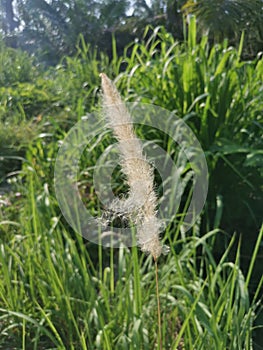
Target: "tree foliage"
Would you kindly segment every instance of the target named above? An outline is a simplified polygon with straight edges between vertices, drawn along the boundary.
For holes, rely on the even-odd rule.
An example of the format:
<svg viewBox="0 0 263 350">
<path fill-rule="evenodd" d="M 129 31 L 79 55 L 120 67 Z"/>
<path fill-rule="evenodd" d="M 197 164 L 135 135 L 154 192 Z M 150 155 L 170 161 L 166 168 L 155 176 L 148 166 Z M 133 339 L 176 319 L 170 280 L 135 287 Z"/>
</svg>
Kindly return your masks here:
<svg viewBox="0 0 263 350">
<path fill-rule="evenodd" d="M 16 36 L 16 45 L 33 53 L 37 52 L 48 56 L 51 61 L 66 54 L 72 54 L 75 50 L 75 45 L 80 34 L 82 34 L 87 41 L 93 45 L 98 45 L 104 32 L 117 25 L 116 24 L 125 19 L 128 3 L 127 1 L 117 0 L 98 1 L 90 0 L 65 0 L 67 1 L 55 0 L 48 1 L 42 0 L 17 0 L 15 5 L 12 0 L 2 0 L 1 8 L 2 28 L 2 32 L 4 36 Z M 15 11 L 17 14 L 18 21 L 15 20 Z M 14 29 L 13 21 L 16 25 L 16 32 Z M 12 8 L 12 12 L 8 11 L 8 8 Z"/>
<path fill-rule="evenodd" d="M 201 32 L 207 32 L 212 40 L 218 42 L 222 41 L 224 38 L 228 38 L 233 43 L 238 42 L 242 31 L 245 32 L 247 50 L 252 53 L 255 51 L 262 50 L 263 46 L 263 0 L 234 0 L 219 0 L 215 1 L 209 0 L 188 0 L 183 7 L 183 11 L 187 14 L 196 14 Z"/>
<path fill-rule="evenodd" d="M 82 34 L 86 42 L 99 49 L 105 51 L 109 54 L 111 52 L 112 34 L 115 33 L 119 54 L 127 44 L 136 38 L 142 37 L 145 26 L 149 24 L 153 26 L 164 25 L 169 32 L 178 40 L 182 40 L 184 36 L 183 16 L 187 17 L 193 14 L 197 16 L 200 33 L 209 32 L 211 41 L 221 41 L 225 38 L 230 39 L 233 44 L 238 43 L 242 31 L 246 31 L 245 42 L 248 54 L 253 55 L 263 48 L 263 21 L 262 0 L 238 0 L 234 1 L 230 0 L 154 0 L 150 1 L 138 0 L 131 2 L 124 0 L 28 0 L 0 0 L 0 31 L 5 39 L 7 45 L 24 49 L 50 64 L 57 63 L 62 56 L 75 54 L 78 37 Z"/>
</svg>

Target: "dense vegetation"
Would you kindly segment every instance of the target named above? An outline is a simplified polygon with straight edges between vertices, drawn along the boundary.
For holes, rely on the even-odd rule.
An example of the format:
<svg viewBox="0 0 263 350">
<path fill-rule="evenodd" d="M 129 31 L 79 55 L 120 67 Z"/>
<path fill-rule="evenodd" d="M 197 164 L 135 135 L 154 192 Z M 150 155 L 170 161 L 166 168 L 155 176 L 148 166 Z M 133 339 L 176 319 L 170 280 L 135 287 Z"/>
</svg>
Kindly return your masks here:
<svg viewBox="0 0 263 350">
<path fill-rule="evenodd" d="M 111 35 L 115 33 L 118 43 L 117 51 L 121 54 L 123 48 L 136 38 L 141 38 L 146 25 L 151 25 L 155 27 L 161 25 L 178 40 L 183 40 L 184 29 L 182 20 L 189 15 L 196 14 L 199 25 L 199 36 L 208 34 L 210 42 L 220 42 L 227 37 L 233 46 L 237 47 L 242 32 L 246 33 L 243 57 L 253 57 L 263 48 L 263 32 L 262 25 L 263 21 L 262 0 L 226 0 L 222 1 L 200 0 L 135 0 L 131 1 L 121 0 L 34 0 L 0 0 L 0 32 L 8 46 L 23 49 L 33 54 L 39 60 L 49 65 L 58 63 L 63 55 L 73 55 L 76 51 L 76 42 L 79 35 L 83 35 L 85 41 L 111 56 Z"/>
<path fill-rule="evenodd" d="M 80 37 L 75 56 L 63 58 L 58 66 L 45 70 L 24 52 L 0 45 L 0 155 L 1 159 L 0 238 L 0 347 L 6 349 L 156 349 L 156 306 L 153 261 L 134 248 L 108 249 L 93 245 L 71 230 L 61 215 L 53 189 L 54 164 L 59 146 L 69 129 L 85 114 L 98 108 L 99 96 L 99 73 L 103 71 L 113 78 L 126 101 L 136 101 L 156 104 L 166 108 L 185 120 L 197 136 L 207 157 L 210 187 L 207 202 L 200 220 L 185 237 L 181 232 L 180 217 L 167 228 L 162 238 L 171 248 L 171 252 L 159 260 L 159 271 L 164 345 L 165 349 L 255 349 L 258 341 L 256 325 L 260 325 L 260 294 L 263 281 L 260 270 L 263 232 L 261 226 L 263 155 L 262 123 L 263 95 L 262 84 L 263 62 L 260 54 L 251 61 L 241 60 L 243 37 L 237 50 L 227 43 L 211 45 L 206 35 L 197 43 L 196 24 L 192 19 L 187 40 L 179 43 L 161 27 L 145 31 L 145 39 L 128 45 L 122 55 L 117 55 L 115 39 L 110 60 L 106 54 L 96 52 Z M 86 200 L 90 208 L 97 208 L 97 198 L 93 190 L 92 177 L 88 172 L 107 143 L 102 141 L 98 149 L 90 147 L 82 160 L 83 170 L 80 174 L 80 188 L 87 189 Z M 156 133 L 153 138 L 158 139 L 167 152 L 176 152 L 176 148 Z M 138 128 L 138 134 L 151 138 Z"/>
</svg>

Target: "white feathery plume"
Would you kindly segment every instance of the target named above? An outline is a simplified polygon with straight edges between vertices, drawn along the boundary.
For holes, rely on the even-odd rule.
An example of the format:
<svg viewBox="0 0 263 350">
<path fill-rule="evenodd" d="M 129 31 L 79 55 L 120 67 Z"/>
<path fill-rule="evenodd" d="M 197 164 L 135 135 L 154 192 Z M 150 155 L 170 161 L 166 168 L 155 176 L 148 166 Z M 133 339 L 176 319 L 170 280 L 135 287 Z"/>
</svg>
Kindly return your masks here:
<svg viewBox="0 0 263 350">
<path fill-rule="evenodd" d="M 154 189 L 154 180 L 152 167 L 148 164 L 142 148 L 141 143 L 134 133 L 131 117 L 129 113 L 121 99 L 120 95 L 113 83 L 103 72 L 100 75 L 102 81 L 103 101 L 103 111 L 114 134 L 118 142 L 120 153 L 122 171 L 126 176 L 129 187 L 129 196 L 127 200 L 123 201 L 119 201 L 118 205 L 121 206 L 120 211 L 132 213 L 136 212 L 137 236 L 138 243 L 142 251 L 151 254 L 155 260 L 162 254 L 162 245 L 160 241 L 159 235 L 161 224 L 156 215 L 157 203 L 157 198 Z"/>
</svg>

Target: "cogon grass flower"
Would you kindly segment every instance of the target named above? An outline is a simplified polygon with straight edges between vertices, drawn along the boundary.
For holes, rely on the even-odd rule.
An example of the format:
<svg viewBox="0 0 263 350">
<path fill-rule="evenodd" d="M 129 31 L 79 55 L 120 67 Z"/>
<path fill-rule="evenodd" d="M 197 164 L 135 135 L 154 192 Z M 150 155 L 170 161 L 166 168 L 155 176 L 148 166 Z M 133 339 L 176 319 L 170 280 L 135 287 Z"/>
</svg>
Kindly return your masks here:
<svg viewBox="0 0 263 350">
<path fill-rule="evenodd" d="M 155 261 L 167 248 L 161 244 L 159 235 L 161 228 L 161 223 L 157 216 L 157 197 L 154 188 L 154 182 L 153 169 L 149 164 L 143 152 L 142 144 L 135 134 L 131 117 L 116 88 L 112 81 L 103 72 L 100 75 L 102 81 L 103 111 L 110 127 L 113 131 L 114 135 L 118 142 L 118 146 L 120 154 L 122 171 L 125 174 L 129 188 L 128 198 L 124 200 L 120 200 L 113 204 L 113 209 L 123 212 L 128 213 L 135 222 L 137 227 L 137 238 L 138 244 L 143 252 L 151 254 Z"/>
</svg>

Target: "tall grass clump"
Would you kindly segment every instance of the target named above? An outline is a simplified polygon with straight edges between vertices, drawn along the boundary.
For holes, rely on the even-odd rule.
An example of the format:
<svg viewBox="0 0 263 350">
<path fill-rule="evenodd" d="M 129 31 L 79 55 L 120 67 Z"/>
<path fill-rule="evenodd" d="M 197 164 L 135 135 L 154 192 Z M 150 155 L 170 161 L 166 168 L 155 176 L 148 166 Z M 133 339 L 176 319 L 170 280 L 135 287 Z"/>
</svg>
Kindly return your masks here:
<svg viewBox="0 0 263 350">
<path fill-rule="evenodd" d="M 0 221 L 1 236 L 0 241 L 0 348 L 37 349 L 136 349 L 141 348 L 151 350 L 156 348 L 156 313 L 154 263 L 152 258 L 139 253 L 136 247 L 130 249 L 123 247 L 116 250 L 93 245 L 84 241 L 82 237 L 69 230 L 59 213 L 52 190 L 38 174 L 29 159 L 22 169 L 23 183 L 19 184 L 23 203 L 19 217 L 12 222 Z M 159 257 L 159 290 L 162 309 L 162 336 L 164 349 L 202 349 L 206 348 L 225 349 L 252 349 L 252 329 L 260 305 L 258 299 L 261 282 L 255 292 L 254 298 L 250 301 L 248 291 L 254 265 L 262 237 L 262 229 L 258 239 L 247 275 L 240 270 L 240 249 L 237 250 L 234 261 L 230 262 L 229 255 L 237 237 L 232 239 L 229 247 L 221 257 L 219 263 L 215 262 L 212 252 L 213 237 L 218 234 L 220 230 L 213 230 L 200 238 L 196 235 L 184 241 L 179 239 L 171 244 L 171 252 L 165 258 Z M 94 249 L 103 253 L 103 259 L 93 260 Z M 164 240 L 171 240 L 171 233 L 168 229 L 164 234 Z M 3 235 L 3 230 L 8 227 L 8 235 Z M 199 248 L 202 252 L 201 258 L 196 253 Z"/>
<path fill-rule="evenodd" d="M 263 99 L 262 83 L 263 63 L 261 54 L 253 61 L 241 61 L 243 37 L 241 39 L 239 49 L 228 46 L 228 42 L 211 46 L 206 35 L 198 43 L 196 37 L 196 23 L 192 17 L 188 31 L 188 36 L 184 42 L 180 43 L 161 28 L 146 31 L 145 39 L 132 45 L 122 59 L 126 64 L 126 70 L 117 76 L 116 83 L 128 100 L 157 104 L 173 112 L 190 126 L 199 140 L 206 155 L 209 169 L 209 190 L 205 216 L 203 216 L 203 229 L 208 230 L 219 226 L 229 232 L 237 231 L 244 236 L 246 241 L 251 239 L 251 231 L 254 232 L 250 252 L 257 237 L 257 233 L 261 224 L 261 216 L 262 196 L 258 195 L 263 191 L 261 181 L 263 158 L 262 121 Z M 165 139 L 163 146 L 169 148 L 170 144 Z M 226 247 L 222 246 L 219 250 L 223 251 Z M 163 137 L 157 133 L 156 138 Z"/>
</svg>

